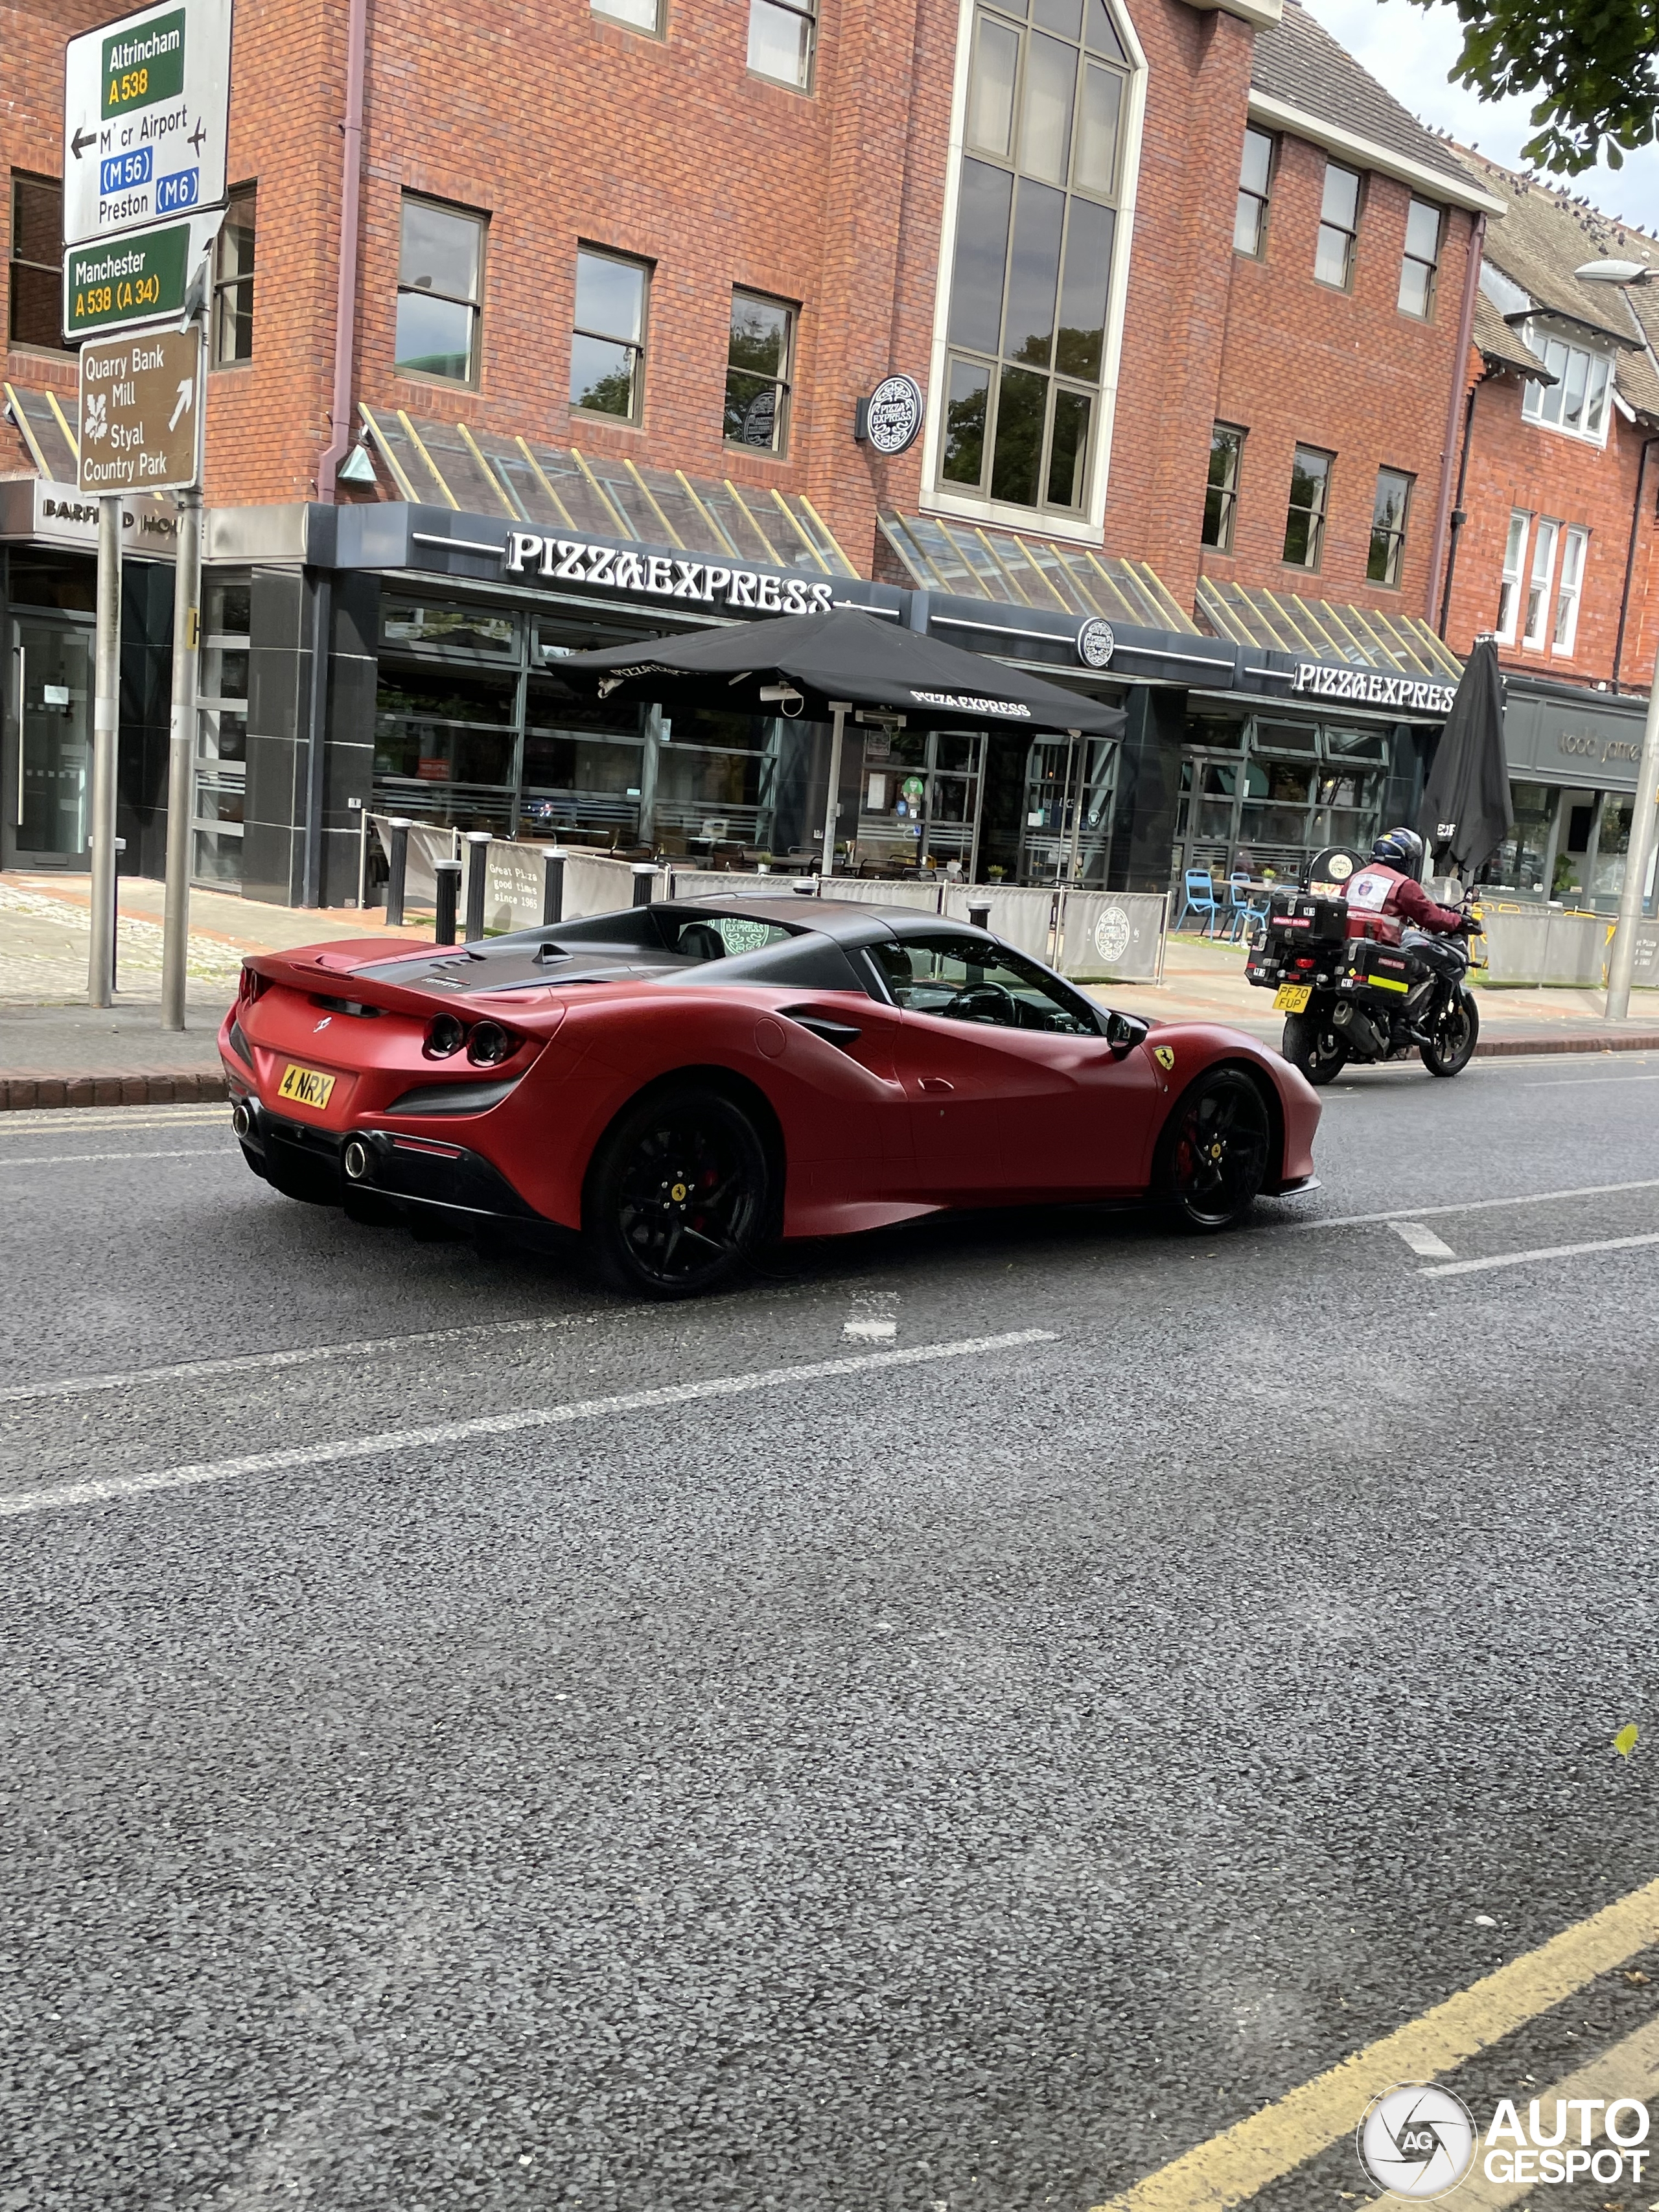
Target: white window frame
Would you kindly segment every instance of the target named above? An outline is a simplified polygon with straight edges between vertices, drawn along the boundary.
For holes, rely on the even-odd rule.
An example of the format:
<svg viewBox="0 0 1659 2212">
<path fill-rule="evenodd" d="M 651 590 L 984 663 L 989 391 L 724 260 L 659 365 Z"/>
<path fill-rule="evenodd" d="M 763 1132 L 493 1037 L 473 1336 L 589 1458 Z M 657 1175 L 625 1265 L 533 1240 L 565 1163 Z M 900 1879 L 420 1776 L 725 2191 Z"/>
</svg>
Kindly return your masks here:
<svg viewBox="0 0 1659 2212">
<path fill-rule="evenodd" d="M 1496 635 L 1498 643 L 1513 644 L 1516 641 L 1527 572 L 1527 560 L 1533 515 L 1530 510 L 1511 510 L 1501 580 Z"/>
<path fill-rule="evenodd" d="M 1581 526 L 1568 526 L 1562 532 L 1559 572 L 1557 582 L 1555 618 L 1551 635 L 1551 651 L 1553 655 L 1570 659 L 1574 653 L 1589 535 L 1589 529 Z"/>
<path fill-rule="evenodd" d="M 1601 449 L 1607 446 L 1617 386 L 1616 363 L 1613 356 L 1547 333 L 1529 323 L 1524 328 L 1523 343 L 1542 360 L 1551 343 L 1564 348 L 1567 358 L 1560 381 L 1553 388 L 1529 379 L 1522 392 L 1522 418 L 1532 425 Z M 1586 400 L 1589 395 L 1589 379 L 1599 367 L 1606 371 L 1601 425 L 1594 431 L 1550 420 L 1545 411 L 1553 398 L 1560 405 L 1567 370 L 1575 354 L 1587 362 Z"/>
<path fill-rule="evenodd" d="M 956 61 L 929 375 L 921 510 L 998 526 L 1057 540 L 1099 545 L 1103 539 L 1109 484 L 1149 72 L 1146 52 L 1119 0 L 1104 1 L 1129 66 L 1120 143 L 1120 185 L 1088 504 L 1082 518 L 1035 509 L 947 488 L 941 479 L 945 422 L 947 335 L 951 302 L 949 275 L 953 261 L 966 124 L 976 0 L 959 0 Z"/>
<path fill-rule="evenodd" d="M 1554 586 L 1556 558 L 1563 528 L 1559 520 L 1540 516 L 1534 533 L 1532 558 L 1528 574 L 1526 620 L 1521 641 L 1523 648 L 1543 650 L 1548 641 L 1549 619 Z"/>
</svg>

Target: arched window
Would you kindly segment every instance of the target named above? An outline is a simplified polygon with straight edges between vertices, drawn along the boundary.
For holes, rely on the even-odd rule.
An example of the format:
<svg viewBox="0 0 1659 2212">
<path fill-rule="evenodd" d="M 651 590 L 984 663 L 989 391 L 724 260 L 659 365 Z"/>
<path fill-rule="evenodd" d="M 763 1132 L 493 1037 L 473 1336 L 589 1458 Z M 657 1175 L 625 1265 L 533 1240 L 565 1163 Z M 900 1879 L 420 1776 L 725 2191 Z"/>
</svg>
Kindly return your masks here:
<svg viewBox="0 0 1659 2212">
<path fill-rule="evenodd" d="M 939 493 L 1078 520 L 1086 516 L 1106 430 L 1103 384 L 1110 361 L 1116 230 L 1127 210 L 1138 133 L 1138 57 L 1132 58 L 1103 0 L 975 0 L 944 337 L 933 481 Z"/>
</svg>

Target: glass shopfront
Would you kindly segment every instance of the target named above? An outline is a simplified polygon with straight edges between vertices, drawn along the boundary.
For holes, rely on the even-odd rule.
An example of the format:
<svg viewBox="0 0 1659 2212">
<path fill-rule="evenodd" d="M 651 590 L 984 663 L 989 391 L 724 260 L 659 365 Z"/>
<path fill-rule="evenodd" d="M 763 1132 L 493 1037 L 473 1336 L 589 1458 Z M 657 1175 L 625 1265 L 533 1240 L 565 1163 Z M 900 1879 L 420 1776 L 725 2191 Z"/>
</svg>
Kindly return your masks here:
<svg viewBox="0 0 1659 2212">
<path fill-rule="evenodd" d="M 204 577 L 192 831 L 193 880 L 210 887 L 240 886 L 242 872 L 251 629 L 251 576 L 247 572 L 211 571 Z"/>
<path fill-rule="evenodd" d="M 1481 883 L 1497 893 L 1510 892 L 1534 900 L 1552 900 L 1585 912 L 1615 913 L 1623 887 L 1633 805 L 1630 792 L 1516 781 L 1510 786 L 1515 827 L 1480 875 Z"/>
<path fill-rule="evenodd" d="M 1385 724 L 1358 725 L 1259 715 L 1238 719 L 1193 715 L 1188 722 L 1172 858 L 1172 882 L 1177 885 L 1190 868 L 1224 875 L 1267 871 L 1285 880 L 1302 881 L 1310 858 L 1326 846 L 1342 843 L 1364 851 L 1381 830 L 1391 766 L 1390 732 Z"/>
</svg>

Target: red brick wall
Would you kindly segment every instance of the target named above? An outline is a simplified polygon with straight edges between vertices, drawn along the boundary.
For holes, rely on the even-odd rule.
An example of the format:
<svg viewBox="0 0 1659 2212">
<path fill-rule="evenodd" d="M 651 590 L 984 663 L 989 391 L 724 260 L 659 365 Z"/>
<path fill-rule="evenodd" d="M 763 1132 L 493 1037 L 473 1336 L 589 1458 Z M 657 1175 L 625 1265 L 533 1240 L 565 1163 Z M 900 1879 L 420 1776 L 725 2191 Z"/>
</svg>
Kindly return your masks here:
<svg viewBox="0 0 1659 2212">
<path fill-rule="evenodd" d="M 1324 150 L 1286 137 L 1280 140 L 1264 259 L 1233 254 L 1223 365 L 1216 392 L 1215 417 L 1247 429 L 1233 554 L 1203 553 L 1204 572 L 1247 585 L 1423 617 L 1431 598 L 1428 572 L 1473 217 L 1455 209 L 1447 210 L 1432 315 L 1426 322 L 1401 313 L 1397 301 L 1410 189 L 1372 173 L 1365 179 L 1351 291 L 1318 284 L 1313 273 L 1326 161 Z M 1334 453 L 1321 565 L 1316 574 L 1285 565 L 1282 557 L 1293 449 L 1299 443 Z M 1389 590 L 1368 582 L 1366 574 L 1377 471 L 1387 466 L 1415 477 L 1400 587 Z M 1191 525 L 1195 539 L 1202 499 L 1203 463 L 1194 473 Z"/>
<path fill-rule="evenodd" d="M 1469 520 L 1460 535 L 1447 640 L 1455 652 L 1466 652 L 1475 633 L 1495 628 L 1509 519 L 1516 508 L 1589 530 L 1575 647 L 1568 655 L 1515 644 L 1499 647 L 1503 665 L 1550 678 L 1589 682 L 1611 681 L 1620 601 L 1624 587 L 1644 432 L 1613 410 L 1606 450 L 1523 418 L 1522 380 L 1507 374 L 1482 382 L 1475 397 L 1463 505 Z M 1659 634 L 1654 599 L 1659 459 L 1659 449 L 1649 456 L 1631 586 L 1629 611 L 1619 675 L 1624 689 L 1647 690 Z M 1529 532 L 1527 557 L 1528 574 L 1534 540 Z"/>
</svg>

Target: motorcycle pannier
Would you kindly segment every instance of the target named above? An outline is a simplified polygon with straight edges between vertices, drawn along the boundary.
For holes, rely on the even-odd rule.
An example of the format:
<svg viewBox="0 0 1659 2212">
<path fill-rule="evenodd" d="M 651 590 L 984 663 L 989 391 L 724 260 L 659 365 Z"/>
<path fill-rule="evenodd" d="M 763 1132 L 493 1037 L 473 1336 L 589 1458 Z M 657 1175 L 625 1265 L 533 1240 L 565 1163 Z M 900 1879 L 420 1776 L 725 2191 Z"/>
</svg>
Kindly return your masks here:
<svg viewBox="0 0 1659 2212">
<path fill-rule="evenodd" d="M 1360 938 L 1349 945 L 1342 981 L 1344 988 L 1358 994 L 1370 994 L 1376 1002 L 1399 1004 L 1422 971 L 1410 953 L 1399 947 Z"/>
<path fill-rule="evenodd" d="M 1346 900 L 1321 897 L 1297 891 L 1276 890 L 1271 893 L 1267 921 L 1269 930 L 1282 931 L 1296 938 L 1322 944 L 1343 941 L 1346 937 L 1348 909 Z"/>
</svg>

